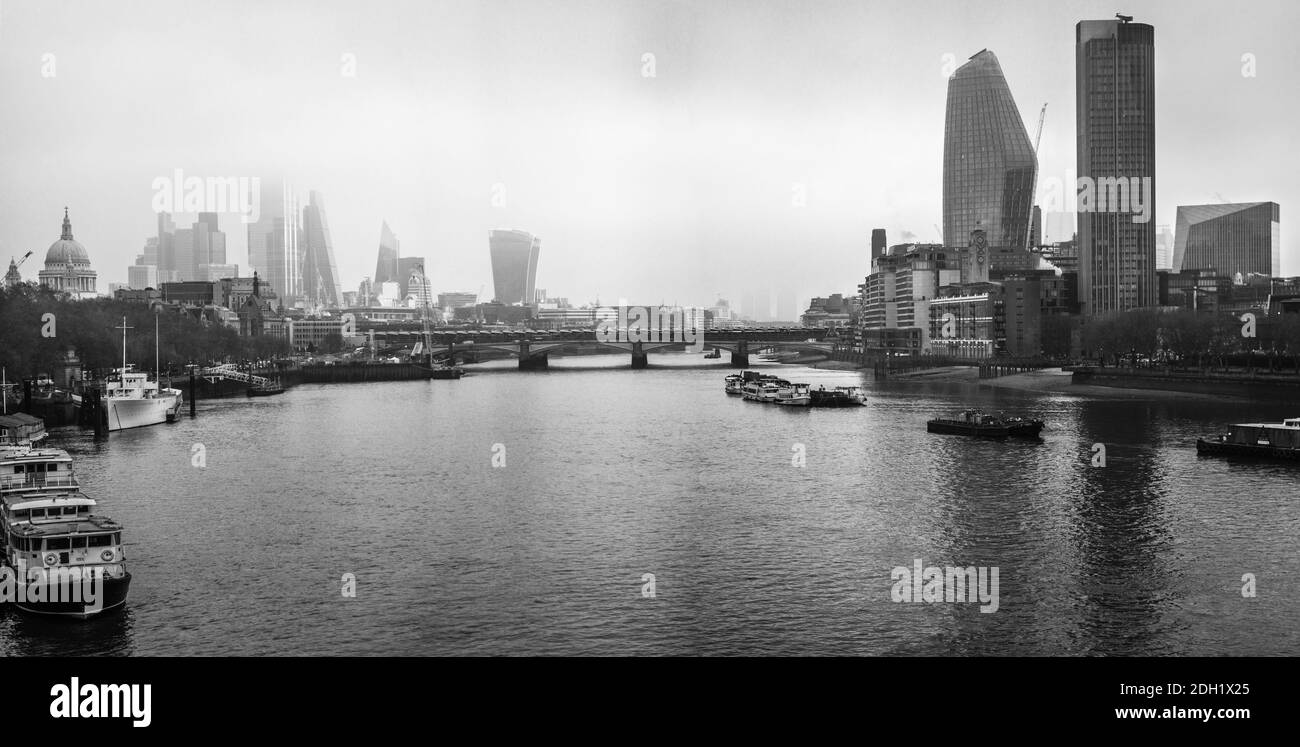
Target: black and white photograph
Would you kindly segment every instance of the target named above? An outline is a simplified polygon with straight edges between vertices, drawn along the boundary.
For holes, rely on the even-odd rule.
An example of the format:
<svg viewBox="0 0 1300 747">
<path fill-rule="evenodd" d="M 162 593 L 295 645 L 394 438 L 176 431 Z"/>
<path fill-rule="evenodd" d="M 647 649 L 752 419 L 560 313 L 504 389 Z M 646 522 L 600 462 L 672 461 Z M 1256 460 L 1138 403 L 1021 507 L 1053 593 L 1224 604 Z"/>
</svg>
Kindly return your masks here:
<svg viewBox="0 0 1300 747">
<path fill-rule="evenodd" d="M 274 669 L 332 662 L 376 678 L 385 659 L 850 659 L 841 675 L 880 683 L 870 665 L 934 667 L 926 677 L 984 689 L 957 660 L 996 658 L 1058 676 L 1104 706 L 1069 714 L 1081 723 L 1265 721 L 1263 666 L 1300 655 L 1300 247 L 1282 217 L 1300 205 L 1296 141 L 1300 8 L 1295 2 L 943 0 L 392 0 L 356 1 L 0 0 L 0 651 L 50 737 L 73 722 L 126 726 L 128 735 L 176 722 L 184 701 L 161 670 L 240 678 L 253 692 Z M 1016 697 L 1046 698 L 1025 674 Z"/>
</svg>

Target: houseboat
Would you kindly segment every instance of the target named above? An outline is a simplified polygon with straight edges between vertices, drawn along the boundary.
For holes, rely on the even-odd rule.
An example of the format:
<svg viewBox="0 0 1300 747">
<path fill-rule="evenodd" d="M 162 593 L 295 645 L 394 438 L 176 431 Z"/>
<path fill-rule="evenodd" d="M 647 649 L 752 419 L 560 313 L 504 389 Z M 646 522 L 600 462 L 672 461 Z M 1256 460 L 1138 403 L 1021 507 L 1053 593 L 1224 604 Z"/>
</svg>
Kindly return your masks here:
<svg viewBox="0 0 1300 747">
<path fill-rule="evenodd" d="M 14 574 L 15 584 L 25 587 L 14 599 L 15 607 L 26 612 L 83 619 L 121 607 L 125 603 L 131 578 L 125 567 L 121 524 L 94 512 L 96 501 L 81 493 L 68 454 L 60 449 L 0 446 L 0 562 Z"/>
<path fill-rule="evenodd" d="M 47 437 L 44 420 L 24 413 L 13 413 L 0 416 L 0 446 L 32 446 L 38 444 Z"/>
<path fill-rule="evenodd" d="M 1037 438 L 1044 426 L 1044 421 L 1019 417 L 995 416 L 976 410 L 967 410 L 952 417 L 931 419 L 927 424 L 927 432 L 993 438 L 1019 437 L 1028 438 Z"/>
<path fill-rule="evenodd" d="M 1228 432 L 1209 439 L 1197 439 L 1197 454 L 1246 456 L 1279 459 L 1300 460 L 1300 418 L 1289 418 L 1279 423 L 1248 423 L 1230 425 Z"/>
</svg>

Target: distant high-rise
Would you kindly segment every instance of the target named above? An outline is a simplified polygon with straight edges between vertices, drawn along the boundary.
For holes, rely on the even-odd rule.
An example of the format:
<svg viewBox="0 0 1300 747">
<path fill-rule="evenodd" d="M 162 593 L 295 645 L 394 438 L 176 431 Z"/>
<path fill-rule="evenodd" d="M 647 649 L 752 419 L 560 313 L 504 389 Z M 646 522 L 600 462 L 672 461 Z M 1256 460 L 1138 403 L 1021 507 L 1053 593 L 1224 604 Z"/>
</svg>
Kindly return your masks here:
<svg viewBox="0 0 1300 747">
<path fill-rule="evenodd" d="M 1028 237 L 1037 160 L 1030 140 L 997 58 L 991 51 L 982 50 L 955 71 L 948 81 L 943 171 L 943 213 L 944 245 L 965 247 L 973 230 L 982 229 L 992 247 L 1023 247 Z"/>
<path fill-rule="evenodd" d="M 298 243 L 300 209 L 292 187 L 279 178 L 263 178 L 260 194 L 261 201 L 259 219 L 248 226 L 248 252 L 249 264 L 270 287 L 283 305 L 290 306 L 302 295 L 301 276 L 301 258 Z"/>
<path fill-rule="evenodd" d="M 1178 206 L 1172 269 L 1177 272 L 1191 270 L 1214 269 L 1222 276 L 1259 274 L 1275 277 L 1280 275 L 1280 241 L 1279 204 L 1274 202 Z"/>
<path fill-rule="evenodd" d="M 1034 248 L 1042 246 L 1042 211 L 1040 206 L 1036 205 L 1032 207 L 1032 214 L 1030 230 L 1029 248 Z"/>
<path fill-rule="evenodd" d="M 1156 282 L 1154 32 L 1151 25 L 1129 22 L 1125 16 L 1116 20 L 1082 21 L 1076 25 L 1077 170 L 1081 190 L 1092 188 L 1093 204 L 1085 210 L 1081 191 L 1078 219 L 1080 256 L 1079 294 L 1084 314 L 1095 315 L 1157 305 L 1158 287 Z M 1144 203 L 1145 215 L 1137 215 L 1135 197 Z M 1129 186 L 1126 204 L 1123 186 Z"/>
<path fill-rule="evenodd" d="M 381 238 L 378 251 L 378 256 L 375 275 L 372 282 L 376 287 L 385 282 L 398 282 L 400 275 L 398 264 L 399 241 L 384 221 L 381 230 Z"/>
<path fill-rule="evenodd" d="M 309 191 L 309 201 L 302 214 L 303 290 L 305 298 L 310 304 L 333 308 L 339 307 L 342 303 L 342 291 L 322 197 L 318 191 Z"/>
<path fill-rule="evenodd" d="M 170 214 L 166 212 L 159 212 L 158 217 L 158 232 L 156 254 L 157 273 L 159 282 L 168 282 L 177 280 L 174 251 L 174 244 L 175 224 Z"/>
<path fill-rule="evenodd" d="M 496 302 L 504 304 L 533 304 L 540 240 L 527 232 L 512 230 L 494 230 L 488 233 Z"/>
<path fill-rule="evenodd" d="M 872 230 L 871 243 L 871 259 L 874 260 L 886 252 L 887 246 L 886 230 L 882 228 L 877 228 Z"/>
</svg>

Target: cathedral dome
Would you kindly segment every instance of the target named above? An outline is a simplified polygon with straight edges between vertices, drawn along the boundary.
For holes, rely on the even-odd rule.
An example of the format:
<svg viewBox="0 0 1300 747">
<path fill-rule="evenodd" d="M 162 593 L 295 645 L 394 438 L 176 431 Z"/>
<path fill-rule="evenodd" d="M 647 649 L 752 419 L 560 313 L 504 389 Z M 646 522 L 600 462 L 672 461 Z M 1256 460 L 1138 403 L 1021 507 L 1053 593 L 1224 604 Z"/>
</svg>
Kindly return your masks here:
<svg viewBox="0 0 1300 747">
<path fill-rule="evenodd" d="M 68 218 L 66 207 L 61 238 L 49 246 L 45 260 L 46 267 L 49 268 L 53 265 L 89 265 L 90 261 L 85 248 L 78 242 L 74 240 L 69 217 Z"/>
</svg>

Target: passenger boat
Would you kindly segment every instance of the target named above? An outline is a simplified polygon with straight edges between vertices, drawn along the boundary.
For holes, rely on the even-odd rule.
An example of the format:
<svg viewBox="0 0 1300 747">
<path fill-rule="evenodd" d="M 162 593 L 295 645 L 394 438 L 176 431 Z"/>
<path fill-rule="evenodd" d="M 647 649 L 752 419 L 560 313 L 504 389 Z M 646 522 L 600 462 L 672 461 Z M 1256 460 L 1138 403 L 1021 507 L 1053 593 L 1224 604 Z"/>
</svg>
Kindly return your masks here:
<svg viewBox="0 0 1300 747">
<path fill-rule="evenodd" d="M 178 389 L 161 387 L 157 379 L 150 381 L 147 374 L 132 371 L 126 362 L 126 317 L 123 321 L 123 367 L 117 370 L 117 378 L 106 381 L 101 403 L 105 411 L 108 431 L 116 431 L 174 421 L 180 412 L 183 401 L 183 393 Z"/>
<path fill-rule="evenodd" d="M 725 377 L 724 382 L 724 387 L 727 394 L 732 395 L 738 395 L 743 394 L 743 387 L 744 381 L 742 376 L 738 374 L 732 374 Z"/>
<path fill-rule="evenodd" d="M 936 418 L 927 422 L 927 431 L 933 433 L 948 434 L 995 438 L 1018 437 L 1037 438 L 1045 424 L 1041 420 L 1013 417 L 995 416 L 976 410 L 968 410 L 949 418 Z"/>
<path fill-rule="evenodd" d="M 0 562 L 14 574 L 15 584 L 25 588 L 14 598 L 15 607 L 26 612 L 84 619 L 122 606 L 126 601 L 131 578 L 125 567 L 121 524 L 92 512 L 97 502 L 81 493 L 67 453 L 60 449 L 0 446 Z"/>
<path fill-rule="evenodd" d="M 838 386 L 828 390 L 823 386 L 809 392 L 811 407 L 850 407 L 861 406 L 865 404 L 865 397 L 859 392 L 857 387 L 847 386 Z"/>
<path fill-rule="evenodd" d="M 1300 459 L 1300 418 L 1289 418 L 1280 423 L 1248 423 L 1230 425 L 1228 432 L 1211 439 L 1197 439 L 1197 454 L 1245 456 L 1295 460 Z"/>
<path fill-rule="evenodd" d="M 788 386 L 779 388 L 777 394 L 775 401 L 777 405 L 801 407 L 807 407 L 811 405 L 810 385 L 805 383 L 792 383 Z"/>
</svg>

